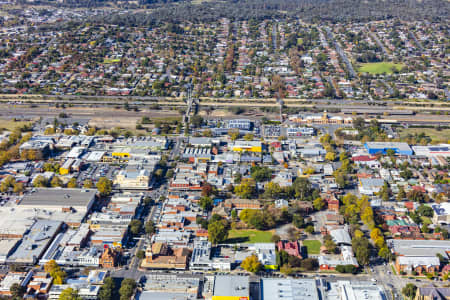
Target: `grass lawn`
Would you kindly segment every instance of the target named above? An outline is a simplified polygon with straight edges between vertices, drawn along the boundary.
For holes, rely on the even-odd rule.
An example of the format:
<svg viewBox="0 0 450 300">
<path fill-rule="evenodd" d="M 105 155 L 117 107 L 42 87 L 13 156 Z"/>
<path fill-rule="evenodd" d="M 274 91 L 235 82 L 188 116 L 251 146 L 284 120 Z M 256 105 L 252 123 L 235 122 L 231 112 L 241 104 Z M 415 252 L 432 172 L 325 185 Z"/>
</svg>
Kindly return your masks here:
<svg viewBox="0 0 450 300">
<path fill-rule="evenodd" d="M 228 239 L 225 243 L 264 243 L 271 242 L 271 238 L 273 233 L 270 231 L 247 230 L 230 230 L 229 233 Z"/>
<path fill-rule="evenodd" d="M 415 134 L 426 133 L 424 134 L 428 136 L 434 141 L 441 141 L 447 143 L 448 140 L 450 140 L 450 129 L 442 129 L 439 131 L 435 129 L 431 128 L 406 128 L 408 129 L 401 128 L 403 129 L 398 129 L 398 131 L 400 138 L 406 138 L 409 134 L 413 135 Z M 436 118 L 443 118 L 445 117 L 436 116 Z"/>
<path fill-rule="evenodd" d="M 108 59 L 105 58 L 103 63 L 108 64 L 120 62 L 120 59 L 112 59 L 108 58 Z"/>
<path fill-rule="evenodd" d="M 2 130 L 6 130 L 11 131 L 18 127 L 21 127 L 25 125 L 29 125 L 33 122 L 25 121 L 15 121 L 12 119 L 6 119 L 0 118 L 0 133 Z"/>
<path fill-rule="evenodd" d="M 359 72 L 361 72 L 373 74 L 383 74 L 381 73 L 391 74 L 392 72 L 392 67 L 396 66 L 395 67 L 400 70 L 403 66 L 403 64 L 397 64 L 390 62 L 379 62 L 375 63 L 366 63 L 360 64 L 360 66 L 358 69 Z"/>
<path fill-rule="evenodd" d="M 310 254 L 320 254 L 320 249 L 321 245 L 320 241 L 316 240 L 305 240 L 301 243 L 303 243 L 303 247 L 304 245 L 307 249 L 307 253 Z"/>
<path fill-rule="evenodd" d="M 422 222 L 425 226 L 425 224 L 428 225 L 432 224 L 432 222 L 430 218 L 425 216 L 421 216 L 420 218 L 422 219 Z"/>
</svg>

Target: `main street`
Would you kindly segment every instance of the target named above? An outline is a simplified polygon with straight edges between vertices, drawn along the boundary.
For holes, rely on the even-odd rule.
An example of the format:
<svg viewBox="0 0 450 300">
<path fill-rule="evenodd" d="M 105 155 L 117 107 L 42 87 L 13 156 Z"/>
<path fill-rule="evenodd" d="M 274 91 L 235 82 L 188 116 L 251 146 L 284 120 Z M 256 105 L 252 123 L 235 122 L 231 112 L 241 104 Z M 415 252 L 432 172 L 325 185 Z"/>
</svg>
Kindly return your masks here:
<svg viewBox="0 0 450 300">
<path fill-rule="evenodd" d="M 126 266 L 118 270 L 113 273 L 113 277 L 132 278 L 137 280 L 145 273 L 139 270 L 140 259 L 137 257 L 137 253 L 142 250 L 146 251 L 145 250 L 146 243 L 145 242 L 148 238 L 147 234 L 145 233 L 140 236 L 138 241 L 136 245 L 133 249 L 132 257 L 130 263 Z M 167 198 L 168 188 L 168 182 L 164 182 L 164 183 L 158 186 L 157 189 L 146 193 L 153 197 L 154 203 L 151 208 L 150 211 L 143 222 L 143 227 L 148 221 L 152 221 L 155 223 L 159 223 L 154 221 L 155 216 L 159 218 L 163 205 L 159 200 L 161 196 L 165 199 Z M 178 155 L 179 157 L 181 147 L 185 137 L 181 134 L 175 138 L 175 142 L 169 155 L 169 161 L 173 161 Z M 155 197 L 156 194 L 160 197 Z"/>
</svg>

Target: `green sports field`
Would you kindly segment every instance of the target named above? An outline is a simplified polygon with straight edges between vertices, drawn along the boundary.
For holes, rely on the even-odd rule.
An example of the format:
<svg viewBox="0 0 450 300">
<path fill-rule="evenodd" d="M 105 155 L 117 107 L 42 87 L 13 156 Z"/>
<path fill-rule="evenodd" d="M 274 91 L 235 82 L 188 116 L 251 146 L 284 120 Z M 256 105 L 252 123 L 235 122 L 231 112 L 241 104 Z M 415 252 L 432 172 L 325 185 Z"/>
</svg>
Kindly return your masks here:
<svg viewBox="0 0 450 300">
<path fill-rule="evenodd" d="M 392 72 L 392 68 L 395 67 L 399 70 L 403 67 L 403 64 L 397 64 L 390 62 L 378 62 L 376 63 L 364 63 L 359 65 L 358 71 L 360 72 L 374 74 L 384 74 L 382 73 L 391 74 Z"/>
</svg>

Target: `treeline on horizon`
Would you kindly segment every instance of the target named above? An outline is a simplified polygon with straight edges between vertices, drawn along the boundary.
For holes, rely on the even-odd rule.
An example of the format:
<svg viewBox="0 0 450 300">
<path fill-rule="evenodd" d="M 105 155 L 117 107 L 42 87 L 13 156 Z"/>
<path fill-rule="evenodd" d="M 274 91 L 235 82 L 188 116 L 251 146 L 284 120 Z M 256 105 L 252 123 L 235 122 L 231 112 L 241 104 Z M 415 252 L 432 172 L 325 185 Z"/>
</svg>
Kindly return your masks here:
<svg viewBox="0 0 450 300">
<path fill-rule="evenodd" d="M 130 10 L 126 13 L 110 13 L 97 17 L 97 21 L 124 26 L 150 26 L 170 22 L 177 23 L 187 21 L 196 23 L 201 22 L 213 22 L 221 18 L 227 18 L 233 20 L 246 20 L 253 19 L 260 20 L 273 18 L 277 19 L 292 18 L 299 18 L 306 21 L 315 22 L 363 22 L 396 18 L 407 21 L 421 20 L 438 21 L 448 20 L 450 16 L 450 2 L 446 0 L 391 0 L 387 1 L 379 0 L 362 1 L 358 0 L 241 0 L 207 1 L 197 4 L 181 0 L 140 0 L 140 5 L 119 3 L 125 8 L 149 8 L 148 12 L 142 10 L 136 11 Z M 69 0 L 60 5 L 52 2 L 44 2 L 56 5 L 84 7 L 104 6 L 109 1 L 101 0 Z"/>
</svg>

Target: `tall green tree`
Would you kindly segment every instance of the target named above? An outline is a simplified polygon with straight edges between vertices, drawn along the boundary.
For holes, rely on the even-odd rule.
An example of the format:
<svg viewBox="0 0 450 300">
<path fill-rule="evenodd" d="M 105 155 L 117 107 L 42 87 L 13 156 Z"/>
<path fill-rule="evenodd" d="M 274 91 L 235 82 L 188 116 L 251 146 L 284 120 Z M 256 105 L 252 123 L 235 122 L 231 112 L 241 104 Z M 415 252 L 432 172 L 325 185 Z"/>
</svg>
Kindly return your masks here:
<svg viewBox="0 0 450 300">
<path fill-rule="evenodd" d="M 107 277 L 104 281 L 104 283 L 100 290 L 99 294 L 98 296 L 99 300 L 112 300 L 114 296 L 113 294 L 115 289 L 115 284 L 113 278 L 109 277 Z"/>
<path fill-rule="evenodd" d="M 129 300 L 132 296 L 134 293 L 135 288 L 136 290 L 137 285 L 135 280 L 130 278 L 125 278 L 122 282 L 119 290 L 120 300 Z"/>
<path fill-rule="evenodd" d="M 223 223 L 223 221 L 213 221 L 215 222 L 211 222 L 208 226 L 208 238 L 211 243 L 215 245 L 222 242 L 226 240 L 228 236 L 228 228 Z"/>
<path fill-rule="evenodd" d="M 96 186 L 101 196 L 107 196 L 111 194 L 112 190 L 112 181 L 105 177 L 101 177 L 97 183 Z"/>
</svg>

